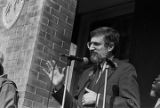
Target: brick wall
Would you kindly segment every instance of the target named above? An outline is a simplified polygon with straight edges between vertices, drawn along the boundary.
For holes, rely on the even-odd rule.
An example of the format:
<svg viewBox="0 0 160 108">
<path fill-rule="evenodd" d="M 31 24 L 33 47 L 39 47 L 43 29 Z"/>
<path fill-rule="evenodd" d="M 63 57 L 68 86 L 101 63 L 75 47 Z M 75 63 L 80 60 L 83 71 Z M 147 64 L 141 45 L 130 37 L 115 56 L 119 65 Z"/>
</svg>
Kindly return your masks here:
<svg viewBox="0 0 160 108">
<path fill-rule="evenodd" d="M 0 51 L 2 51 L 5 56 L 4 65 L 3 63 L 5 69 L 5 73 L 7 73 L 9 78 L 15 81 L 17 85 L 20 92 L 20 96 L 19 107 L 22 108 L 46 108 L 49 95 L 49 82 L 48 78 L 42 70 L 42 68 L 46 68 L 46 61 L 54 59 L 60 67 L 66 66 L 66 60 L 58 55 L 64 53 L 69 53 L 70 43 L 72 32 L 75 14 L 76 5 L 77 1 L 75 0 L 25 0 L 25 2 L 21 13 L 18 19 L 14 25 L 10 29 L 6 29 L 3 25 L 2 19 L 0 17 Z M 50 98 L 49 107 L 59 107 L 58 101 L 57 103 L 54 98 Z M 0 0 L 0 14 L 2 14 L 2 10 L 6 3 L 5 0 Z"/>
</svg>

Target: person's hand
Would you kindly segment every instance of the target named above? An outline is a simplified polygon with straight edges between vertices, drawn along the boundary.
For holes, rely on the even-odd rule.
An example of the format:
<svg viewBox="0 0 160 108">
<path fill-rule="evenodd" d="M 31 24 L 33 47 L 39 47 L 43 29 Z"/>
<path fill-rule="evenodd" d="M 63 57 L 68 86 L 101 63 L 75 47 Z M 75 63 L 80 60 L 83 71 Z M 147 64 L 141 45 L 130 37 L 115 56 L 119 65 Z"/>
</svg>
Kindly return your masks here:
<svg viewBox="0 0 160 108">
<path fill-rule="evenodd" d="M 84 94 L 82 98 L 82 105 L 91 105 L 96 103 L 97 93 L 87 88 L 85 88 L 85 89 L 87 93 Z"/>
<path fill-rule="evenodd" d="M 64 79 L 64 74 L 65 68 L 62 68 L 62 69 L 61 73 L 57 65 L 56 66 L 56 62 L 53 60 L 51 61 L 47 61 L 46 66 L 47 64 L 48 69 L 47 70 L 43 68 L 43 70 L 48 76 L 52 82 L 52 83 L 56 88 L 60 88 L 58 87 L 61 86 Z"/>
<path fill-rule="evenodd" d="M 157 76 L 153 82 L 152 87 L 160 90 L 160 75 L 158 75 L 158 78 Z"/>
<path fill-rule="evenodd" d="M 160 97 L 160 75 L 156 78 L 155 79 L 152 84 L 152 89 L 150 94 L 151 96 L 156 97 L 156 96 Z"/>
</svg>

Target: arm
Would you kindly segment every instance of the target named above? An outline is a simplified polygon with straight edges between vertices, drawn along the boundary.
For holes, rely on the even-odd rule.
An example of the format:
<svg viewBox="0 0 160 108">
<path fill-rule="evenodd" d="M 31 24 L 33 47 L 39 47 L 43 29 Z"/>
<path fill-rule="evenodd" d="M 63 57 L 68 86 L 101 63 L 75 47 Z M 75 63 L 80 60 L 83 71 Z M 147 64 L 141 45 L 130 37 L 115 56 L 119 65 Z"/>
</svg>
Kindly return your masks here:
<svg viewBox="0 0 160 108">
<path fill-rule="evenodd" d="M 66 94 L 64 107 L 67 108 L 75 108 L 73 107 L 78 106 L 78 104 L 77 100 L 75 100 L 73 96 L 67 91 L 66 90 Z M 64 85 L 61 89 L 56 92 L 55 91 L 52 95 L 61 105 L 62 103 L 63 95 L 64 89 Z"/>
<path fill-rule="evenodd" d="M 64 89 L 63 80 L 64 82 L 64 74 L 65 68 L 61 68 L 63 69 L 61 71 L 56 64 L 57 63 L 53 60 L 54 61 L 47 61 L 47 63 L 46 63 L 48 67 L 48 69 L 43 69 L 43 71 L 47 74 L 51 81 L 53 85 L 53 87 L 54 87 L 52 96 L 61 104 L 62 104 L 63 95 Z M 66 108 L 72 108 L 73 104 L 75 100 L 70 94 L 67 90 L 66 93 L 66 94 L 64 106 Z"/>
<path fill-rule="evenodd" d="M 126 107 L 127 108 L 129 107 L 134 108 L 140 108 L 140 102 L 139 89 L 137 81 L 137 76 L 135 68 L 131 65 L 130 65 L 125 68 L 125 72 L 121 77 L 119 83 L 119 98 L 118 96 L 116 100 L 115 98 L 115 105 L 118 105 L 121 103 L 125 105 Z M 117 100 L 117 104 L 116 103 Z"/>
<path fill-rule="evenodd" d="M 17 106 L 17 102 L 16 98 L 15 98 L 17 94 L 16 95 L 16 91 L 15 86 L 10 83 L 6 83 L 8 84 L 4 84 L 2 87 L 0 97 L 0 104 L 1 108 L 15 108 L 19 107 Z"/>
</svg>

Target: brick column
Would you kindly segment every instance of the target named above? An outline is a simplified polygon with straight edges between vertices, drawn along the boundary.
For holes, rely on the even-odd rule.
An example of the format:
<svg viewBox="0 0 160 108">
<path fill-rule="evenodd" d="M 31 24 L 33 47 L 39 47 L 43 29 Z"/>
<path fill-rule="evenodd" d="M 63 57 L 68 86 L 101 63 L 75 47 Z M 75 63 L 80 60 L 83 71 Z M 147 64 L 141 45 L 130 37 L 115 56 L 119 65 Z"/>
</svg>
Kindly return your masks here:
<svg viewBox="0 0 160 108">
<path fill-rule="evenodd" d="M 60 67 L 66 66 L 66 60 L 58 55 L 64 53 L 69 53 L 70 43 L 72 32 L 75 14 L 76 5 L 78 0 L 25 0 L 23 8 L 19 17 L 15 23 L 10 29 L 6 29 L 3 25 L 2 19 L 0 16 L 0 51 L 2 51 L 5 57 L 4 62 L 5 73 L 7 73 L 10 79 L 16 82 L 19 92 L 20 90 L 20 95 L 19 108 L 46 108 L 49 95 L 49 82 L 48 78 L 42 70 L 42 68 L 46 68 L 46 61 L 54 59 Z M 54 98 L 50 98 L 49 107 L 58 107 L 60 106 Z M 0 15 L 2 15 L 2 10 L 5 5 L 5 0 L 0 0 Z"/>
</svg>

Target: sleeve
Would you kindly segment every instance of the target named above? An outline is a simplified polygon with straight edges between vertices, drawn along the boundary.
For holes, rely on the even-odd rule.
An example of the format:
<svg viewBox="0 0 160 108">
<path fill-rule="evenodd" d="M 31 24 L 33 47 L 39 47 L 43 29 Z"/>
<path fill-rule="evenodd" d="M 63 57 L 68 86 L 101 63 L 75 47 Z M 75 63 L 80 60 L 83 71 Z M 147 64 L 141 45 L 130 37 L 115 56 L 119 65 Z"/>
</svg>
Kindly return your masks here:
<svg viewBox="0 0 160 108">
<path fill-rule="evenodd" d="M 140 108 L 140 100 L 139 87 L 137 81 L 137 76 L 135 68 L 131 65 L 129 65 L 124 69 L 125 73 L 124 71 L 123 75 L 121 75 L 119 83 L 119 97 L 116 97 L 114 101 L 113 106 L 116 106 L 114 107 L 123 105 L 126 106 L 122 108 Z"/>
<path fill-rule="evenodd" d="M 10 83 L 6 84 L 4 84 L 1 89 L 0 98 L 0 104 L 1 108 L 17 108 L 17 101 L 15 97 L 16 97 L 16 89 L 14 85 Z"/>
<path fill-rule="evenodd" d="M 78 102 L 67 90 L 66 92 L 65 100 L 64 107 L 65 108 L 74 108 L 78 106 Z M 62 103 L 64 89 L 64 85 L 59 91 L 55 92 L 54 91 L 52 95 L 61 105 Z"/>
<path fill-rule="evenodd" d="M 114 96 L 114 92 L 113 88 L 112 86 L 113 95 L 111 96 L 107 94 L 106 96 L 106 100 L 105 105 L 107 108 L 140 108 L 140 102 L 139 89 L 137 81 L 137 76 L 135 68 L 131 65 L 128 66 L 124 69 L 122 70 L 124 71 L 120 77 L 119 82 L 119 84 L 115 87 L 116 89 L 115 91 L 117 91 L 115 95 Z M 103 95 L 100 95 L 99 101 L 98 108 L 101 108 L 103 103 Z"/>
</svg>

